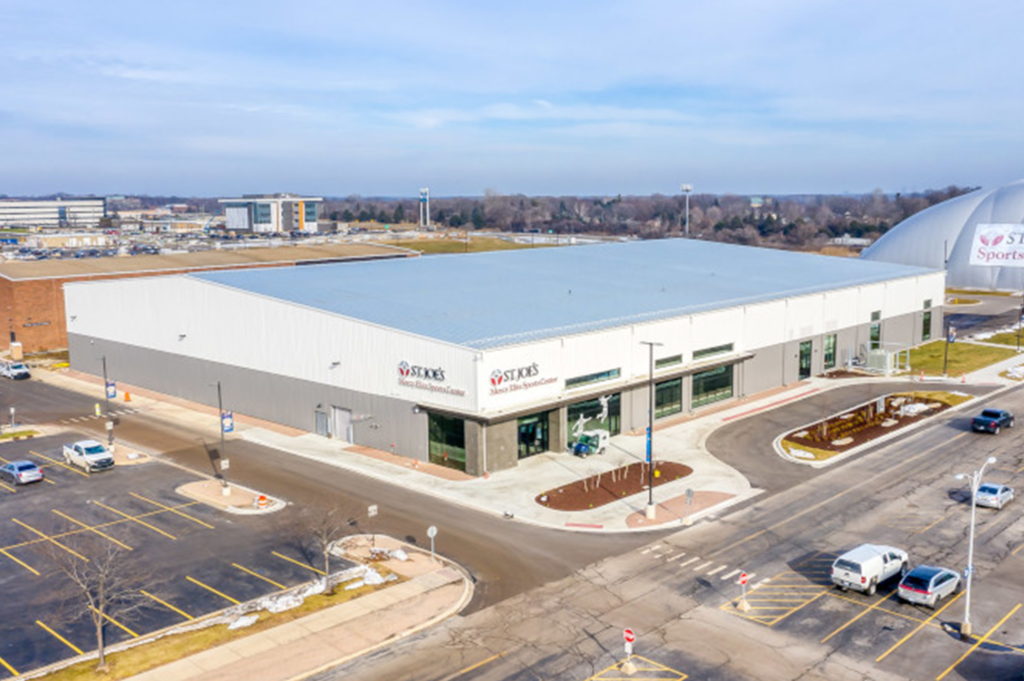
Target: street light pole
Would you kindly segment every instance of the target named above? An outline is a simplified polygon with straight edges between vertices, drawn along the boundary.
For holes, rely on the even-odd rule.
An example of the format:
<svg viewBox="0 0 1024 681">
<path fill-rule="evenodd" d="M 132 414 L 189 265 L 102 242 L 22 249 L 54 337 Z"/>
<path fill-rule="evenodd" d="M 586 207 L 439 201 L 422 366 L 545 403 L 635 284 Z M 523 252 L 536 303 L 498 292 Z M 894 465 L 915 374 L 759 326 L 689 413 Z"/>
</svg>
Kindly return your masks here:
<svg viewBox="0 0 1024 681">
<path fill-rule="evenodd" d="M 646 518 L 652 520 L 656 518 L 656 509 L 653 499 L 653 441 L 654 399 L 655 388 L 654 381 L 654 347 L 663 345 L 661 343 L 646 341 L 640 341 L 649 347 L 649 423 L 647 431 L 646 454 L 648 469 L 648 481 L 649 499 L 646 511 Z"/>
<path fill-rule="evenodd" d="M 218 405 L 218 421 L 220 433 L 220 455 L 221 461 L 227 460 L 225 448 L 224 415 L 222 399 L 221 383 L 218 379 L 217 383 Z M 226 478 L 223 473 L 223 465 L 222 463 L 221 477 L 222 487 L 227 489 L 228 485 Z"/>
<path fill-rule="evenodd" d="M 970 608 L 971 587 L 974 569 L 973 560 L 976 513 L 976 495 L 979 488 L 984 470 L 987 465 L 995 464 L 998 459 L 989 456 L 979 469 L 970 474 L 962 473 L 955 476 L 956 480 L 969 480 L 971 493 L 970 499 L 971 507 L 968 554 L 968 564 L 966 570 L 966 585 L 964 619 L 960 631 L 961 639 L 966 640 L 971 637 Z"/>
<path fill-rule="evenodd" d="M 944 348 L 943 378 L 947 376 L 948 356 L 949 345 L 953 342 L 955 342 L 956 334 L 956 327 L 952 326 L 947 320 L 946 342 Z"/>
<path fill-rule="evenodd" d="M 1018 318 L 1017 343 L 1017 352 L 1020 353 L 1021 349 L 1021 330 L 1022 322 L 1024 322 L 1024 294 L 1022 294 L 1022 301 L 1020 311 Z"/>
<path fill-rule="evenodd" d="M 685 235 L 688 239 L 690 235 L 689 216 L 689 196 L 693 189 L 692 184 L 683 184 L 680 191 L 684 192 L 685 198 Z"/>
<path fill-rule="evenodd" d="M 104 354 L 101 358 L 102 364 L 104 384 L 105 410 L 105 414 L 109 420 L 110 413 L 108 379 L 106 358 Z"/>
</svg>

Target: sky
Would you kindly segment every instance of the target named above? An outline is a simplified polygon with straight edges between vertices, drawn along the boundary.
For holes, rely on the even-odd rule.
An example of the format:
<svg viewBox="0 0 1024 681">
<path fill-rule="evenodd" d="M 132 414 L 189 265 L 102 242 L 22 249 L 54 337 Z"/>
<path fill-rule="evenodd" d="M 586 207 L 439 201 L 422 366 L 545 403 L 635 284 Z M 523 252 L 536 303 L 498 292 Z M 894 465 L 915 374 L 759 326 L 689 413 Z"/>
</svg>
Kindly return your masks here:
<svg viewBox="0 0 1024 681">
<path fill-rule="evenodd" d="M 0 0 L 0 195 L 27 196 L 50 194 L 228 196 L 250 193 L 291 192 L 322 196 L 415 197 L 423 186 L 434 196 L 478 196 L 486 193 L 581 196 L 675 194 L 691 183 L 694 193 L 777 194 L 912 192 L 955 185 L 992 187 L 1024 177 L 1024 63 L 1019 46 L 1024 4 L 1018 0 L 857 0 L 569 0 L 512 2 L 347 0 L 125 2 L 120 0 Z"/>
</svg>

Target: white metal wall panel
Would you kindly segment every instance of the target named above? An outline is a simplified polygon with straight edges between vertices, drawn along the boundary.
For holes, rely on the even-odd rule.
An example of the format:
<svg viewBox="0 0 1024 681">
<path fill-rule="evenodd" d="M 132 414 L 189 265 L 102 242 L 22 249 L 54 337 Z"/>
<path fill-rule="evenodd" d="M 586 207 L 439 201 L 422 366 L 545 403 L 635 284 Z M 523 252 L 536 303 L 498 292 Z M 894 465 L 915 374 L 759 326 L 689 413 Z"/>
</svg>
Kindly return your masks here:
<svg viewBox="0 0 1024 681">
<path fill-rule="evenodd" d="M 685 360 L 691 360 L 693 351 L 735 342 L 742 336 L 744 311 L 744 307 L 735 307 L 727 309 L 693 315 L 691 329 L 691 346 Z"/>
<path fill-rule="evenodd" d="M 69 284 L 65 287 L 69 332 L 252 369 L 380 395 L 393 396 L 439 406 L 470 410 L 477 408 L 473 376 L 473 351 L 257 296 L 186 277 L 157 277 L 126 280 Z"/>
<path fill-rule="evenodd" d="M 823 293 L 822 299 L 822 311 L 824 322 L 823 331 L 827 333 L 838 329 L 851 327 L 863 322 L 858 316 L 858 289 L 842 289 Z"/>
<path fill-rule="evenodd" d="M 885 290 L 885 283 L 864 285 L 857 288 L 858 293 L 857 312 L 857 324 L 869 324 L 871 320 L 871 314 L 875 311 L 882 311 L 884 318 Z"/>
<path fill-rule="evenodd" d="M 686 362 L 692 354 L 691 333 L 691 321 L 689 317 L 675 319 L 634 326 L 632 331 L 630 370 L 627 374 L 625 366 L 623 376 L 636 378 L 649 375 L 650 351 L 645 342 L 662 343 L 654 349 L 655 363 L 659 359 L 681 355 Z"/>
<path fill-rule="evenodd" d="M 785 308 L 787 340 L 795 340 L 809 337 L 822 332 L 822 322 L 823 296 L 819 294 L 804 296 L 787 299 Z"/>
<path fill-rule="evenodd" d="M 888 282 L 885 289 L 886 294 L 883 312 L 883 317 L 892 317 L 915 312 L 921 310 L 923 306 L 923 299 L 918 299 L 918 282 L 917 277 Z"/>
<path fill-rule="evenodd" d="M 781 344 L 785 339 L 785 301 L 774 301 L 767 303 L 745 306 L 744 327 L 740 343 L 735 349 L 739 351 L 755 351 L 761 348 Z"/>
</svg>

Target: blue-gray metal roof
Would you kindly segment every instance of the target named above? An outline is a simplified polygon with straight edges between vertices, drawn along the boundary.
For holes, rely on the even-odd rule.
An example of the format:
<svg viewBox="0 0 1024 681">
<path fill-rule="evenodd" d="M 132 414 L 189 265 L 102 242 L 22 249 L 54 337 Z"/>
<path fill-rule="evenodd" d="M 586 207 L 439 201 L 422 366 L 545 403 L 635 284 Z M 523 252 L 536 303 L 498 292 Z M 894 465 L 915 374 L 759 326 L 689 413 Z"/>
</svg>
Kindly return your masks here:
<svg viewBox="0 0 1024 681">
<path fill-rule="evenodd" d="M 666 239 L 634 242 L 451 255 L 434 255 L 393 260 L 189 274 L 194 278 L 467 347 L 492 348 L 753 303 L 929 273 L 935 269 L 684 239 Z"/>
</svg>

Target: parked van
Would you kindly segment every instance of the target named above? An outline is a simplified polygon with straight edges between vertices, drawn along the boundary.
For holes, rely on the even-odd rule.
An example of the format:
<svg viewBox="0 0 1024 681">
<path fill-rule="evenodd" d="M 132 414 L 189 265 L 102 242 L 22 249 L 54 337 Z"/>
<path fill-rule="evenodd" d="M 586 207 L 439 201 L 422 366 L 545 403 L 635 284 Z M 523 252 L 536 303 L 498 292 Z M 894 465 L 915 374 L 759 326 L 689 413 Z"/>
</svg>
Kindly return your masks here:
<svg viewBox="0 0 1024 681">
<path fill-rule="evenodd" d="M 6 360 L 0 361 L 0 376 L 13 379 L 25 379 L 30 378 L 30 373 L 28 368 L 24 363 Z"/>
<path fill-rule="evenodd" d="M 842 555 L 834 561 L 831 572 L 832 582 L 842 590 L 852 589 L 864 592 L 868 595 L 874 595 L 879 584 L 891 578 L 904 575 L 908 568 L 908 554 L 903 550 L 887 546 L 864 544 Z"/>
</svg>

